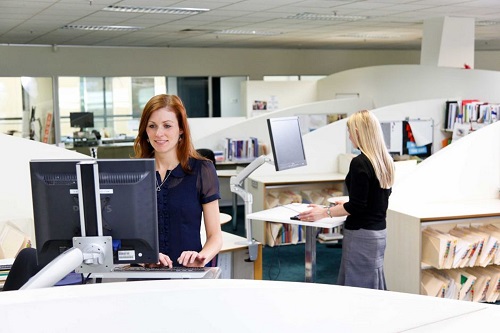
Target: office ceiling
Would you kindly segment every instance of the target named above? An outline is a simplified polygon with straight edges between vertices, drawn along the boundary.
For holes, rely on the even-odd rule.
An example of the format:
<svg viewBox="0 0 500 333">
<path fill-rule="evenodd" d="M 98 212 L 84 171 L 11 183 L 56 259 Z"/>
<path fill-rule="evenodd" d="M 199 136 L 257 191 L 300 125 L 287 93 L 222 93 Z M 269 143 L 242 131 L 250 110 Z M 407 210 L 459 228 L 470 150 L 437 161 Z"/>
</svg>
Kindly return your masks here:
<svg viewBox="0 0 500 333">
<path fill-rule="evenodd" d="M 336 49 L 402 49 L 419 50 L 421 46 L 424 19 L 446 16 L 475 18 L 475 50 L 500 50 L 500 0 L 310 0 L 188 0 L 184 1 L 132 0 L 0 0 L 0 44 L 31 45 L 70 45 L 93 46 L 229 48 L 302 49 L 331 50 Z M 103 11 L 107 6 L 202 8 L 210 10 L 195 15 L 183 14 L 138 13 Z M 139 30 L 128 31 L 80 30 L 67 29 L 68 26 L 91 26 L 95 29 L 105 26 L 134 27 Z M 224 30 L 243 34 L 226 34 Z"/>
</svg>

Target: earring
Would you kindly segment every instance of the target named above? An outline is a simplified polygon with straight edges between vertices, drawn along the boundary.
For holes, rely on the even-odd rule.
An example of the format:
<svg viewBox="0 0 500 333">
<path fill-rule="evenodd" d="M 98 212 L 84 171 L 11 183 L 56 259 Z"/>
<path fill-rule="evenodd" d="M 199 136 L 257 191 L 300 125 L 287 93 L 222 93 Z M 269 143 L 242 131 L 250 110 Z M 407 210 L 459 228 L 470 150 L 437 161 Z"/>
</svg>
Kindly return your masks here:
<svg viewBox="0 0 500 333">
<path fill-rule="evenodd" d="M 150 141 L 148 138 L 147 140 L 148 144 Z"/>
</svg>

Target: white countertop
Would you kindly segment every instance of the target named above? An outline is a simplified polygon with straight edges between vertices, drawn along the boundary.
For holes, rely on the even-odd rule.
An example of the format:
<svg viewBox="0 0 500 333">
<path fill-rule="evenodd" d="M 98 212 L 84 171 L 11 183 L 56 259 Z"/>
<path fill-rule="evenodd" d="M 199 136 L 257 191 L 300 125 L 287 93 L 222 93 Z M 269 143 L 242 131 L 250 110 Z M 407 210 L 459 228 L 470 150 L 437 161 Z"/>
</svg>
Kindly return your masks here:
<svg viewBox="0 0 500 333">
<path fill-rule="evenodd" d="M 250 280 L 201 280 L 144 281 L 108 283 L 5 292 L 0 293 L 0 317 L 2 331 L 11 332 L 23 331 L 28 332 L 116 332 L 232 332 L 288 332 L 398 332 L 414 329 L 420 329 L 426 332 L 455 332 L 462 322 L 468 322 L 470 327 L 479 322 L 473 319 L 480 315 L 482 325 L 487 324 L 490 328 L 496 327 L 500 311 L 500 307 L 493 305 L 451 300 L 425 296 L 342 286 L 308 283 Z"/>
</svg>

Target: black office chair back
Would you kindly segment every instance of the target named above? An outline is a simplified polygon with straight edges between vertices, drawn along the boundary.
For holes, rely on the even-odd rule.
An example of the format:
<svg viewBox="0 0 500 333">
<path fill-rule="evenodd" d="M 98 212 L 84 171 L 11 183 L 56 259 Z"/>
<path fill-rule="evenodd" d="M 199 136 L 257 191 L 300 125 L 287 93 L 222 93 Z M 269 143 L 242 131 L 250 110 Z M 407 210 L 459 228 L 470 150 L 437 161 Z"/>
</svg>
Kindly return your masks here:
<svg viewBox="0 0 500 333">
<path fill-rule="evenodd" d="M 215 166 L 216 163 L 215 159 L 215 155 L 214 153 L 211 149 L 201 148 L 196 151 L 202 156 L 212 161 Z"/>
</svg>

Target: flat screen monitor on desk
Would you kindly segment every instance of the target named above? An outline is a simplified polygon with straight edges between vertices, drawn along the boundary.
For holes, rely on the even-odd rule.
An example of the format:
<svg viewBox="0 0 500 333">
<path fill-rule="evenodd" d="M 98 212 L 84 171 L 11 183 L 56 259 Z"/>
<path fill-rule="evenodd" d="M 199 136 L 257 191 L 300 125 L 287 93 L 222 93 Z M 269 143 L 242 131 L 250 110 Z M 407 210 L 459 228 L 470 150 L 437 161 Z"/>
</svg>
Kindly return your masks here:
<svg viewBox="0 0 500 333">
<path fill-rule="evenodd" d="M 155 186 L 155 170 L 154 159 L 113 159 L 89 160 L 32 160 L 30 165 L 37 255 L 39 265 L 47 265 L 63 253 L 75 248 L 75 237 L 85 236 L 108 239 L 107 243 L 111 243 L 111 253 L 104 253 L 104 258 L 98 259 L 100 265 L 90 264 L 86 269 L 100 271 L 113 269 L 113 264 L 157 263 L 159 254 L 157 220 L 157 206 Z M 101 250 L 97 249 L 91 256 L 99 256 Z M 104 262 L 112 267 L 102 267 Z M 92 242 L 86 247 L 93 247 Z"/>
<path fill-rule="evenodd" d="M 85 128 L 93 128 L 94 126 L 94 116 L 92 112 L 70 112 L 70 126 L 76 128 L 80 128 L 80 131 L 83 132 Z"/>
<path fill-rule="evenodd" d="M 267 119 L 269 133 L 276 171 L 280 171 L 307 165 L 300 128 L 298 117 L 282 117 L 280 118 L 271 118 Z"/>
</svg>

